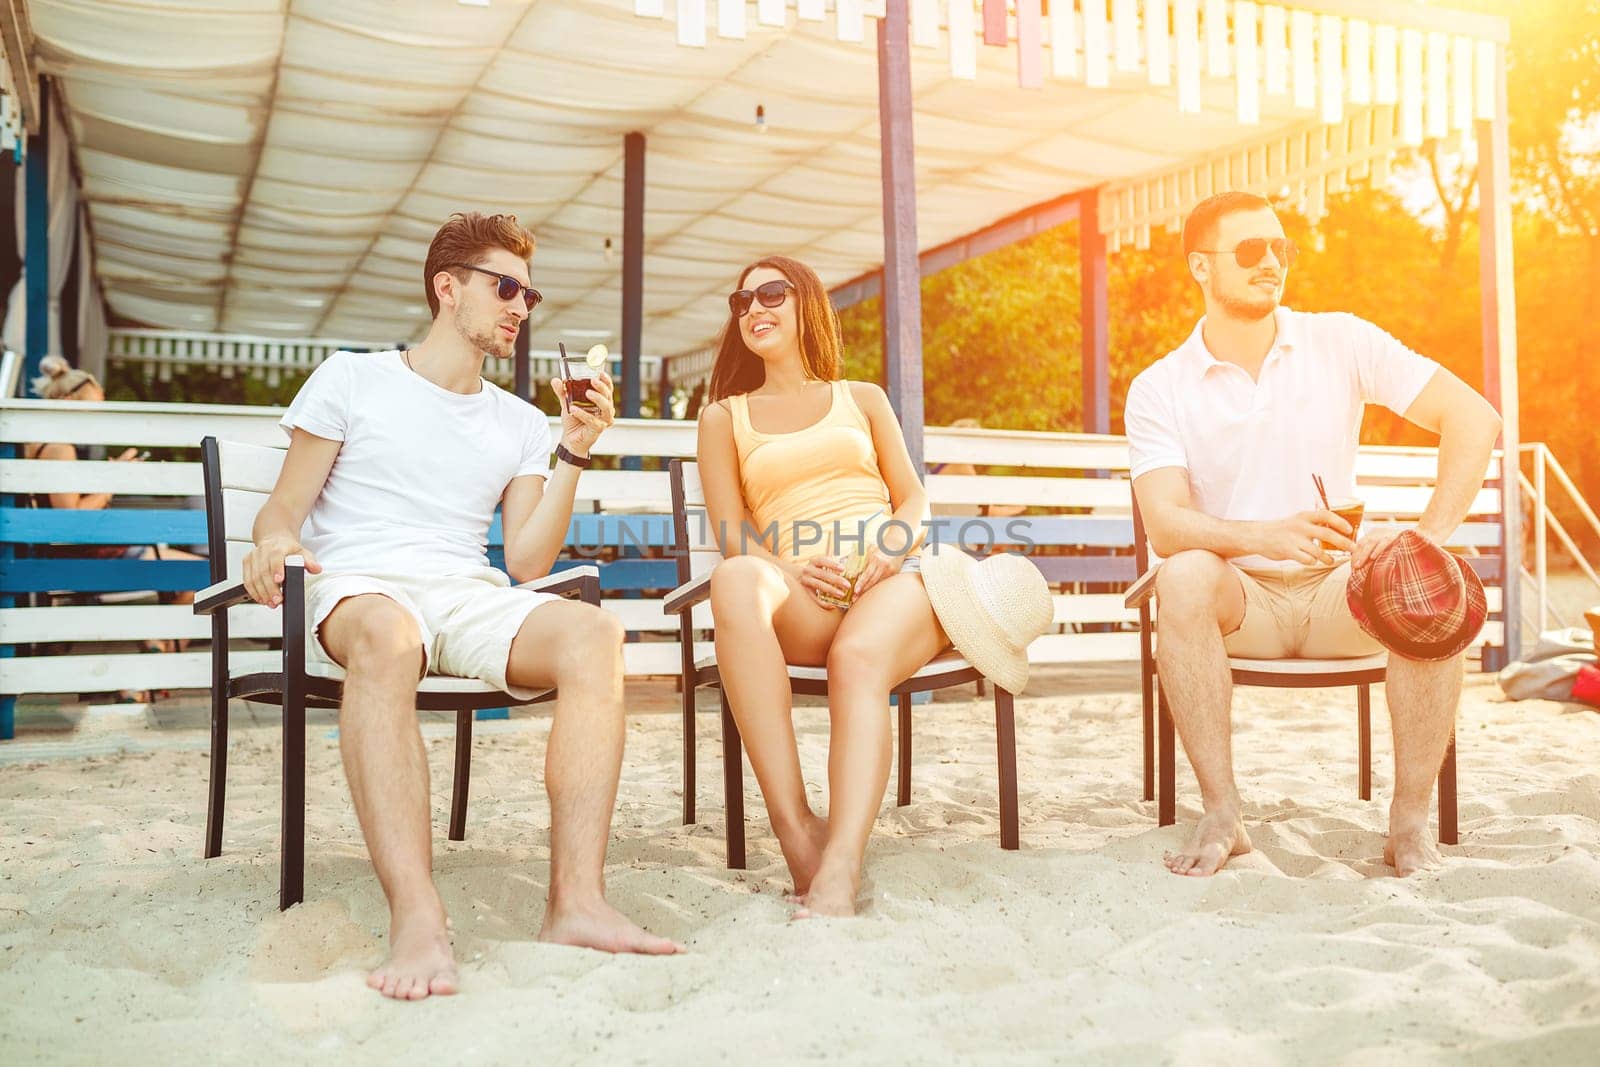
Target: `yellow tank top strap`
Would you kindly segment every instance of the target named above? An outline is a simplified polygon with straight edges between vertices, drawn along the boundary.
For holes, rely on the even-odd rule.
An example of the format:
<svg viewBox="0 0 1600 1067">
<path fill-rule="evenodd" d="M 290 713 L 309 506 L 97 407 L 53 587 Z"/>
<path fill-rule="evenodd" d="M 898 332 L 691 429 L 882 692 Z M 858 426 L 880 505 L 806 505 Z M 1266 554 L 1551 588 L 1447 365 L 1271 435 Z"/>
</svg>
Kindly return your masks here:
<svg viewBox="0 0 1600 1067">
<path fill-rule="evenodd" d="M 755 443 L 755 432 L 749 418 L 748 399 L 747 394 L 735 394 L 728 397 L 729 410 L 733 421 L 733 432 L 737 454 L 741 464 Z"/>
<path fill-rule="evenodd" d="M 834 410 L 837 418 L 847 415 L 854 423 L 871 437 L 871 428 L 869 420 L 854 399 L 853 392 L 849 380 L 841 379 L 833 383 L 836 400 Z"/>
</svg>

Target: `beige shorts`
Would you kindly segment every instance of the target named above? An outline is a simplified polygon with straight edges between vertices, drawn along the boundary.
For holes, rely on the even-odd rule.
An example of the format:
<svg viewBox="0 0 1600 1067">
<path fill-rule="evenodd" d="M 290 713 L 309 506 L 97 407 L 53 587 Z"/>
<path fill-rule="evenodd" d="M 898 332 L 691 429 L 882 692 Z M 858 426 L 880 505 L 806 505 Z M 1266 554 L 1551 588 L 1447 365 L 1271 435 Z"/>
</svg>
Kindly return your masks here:
<svg viewBox="0 0 1600 1067">
<path fill-rule="evenodd" d="M 381 594 L 395 601 L 414 618 L 422 638 L 426 669 L 444 675 L 478 679 L 520 699 L 531 699 L 542 690 L 513 687 L 505 679 L 512 642 L 528 615 L 539 606 L 560 599 L 559 595 L 512 587 L 508 576 L 495 568 L 485 568 L 443 576 L 328 573 L 307 576 L 307 661 L 333 662 L 321 642 L 320 627 L 340 602 L 356 595 Z"/>
<path fill-rule="evenodd" d="M 1348 560 L 1334 567 L 1298 568 L 1286 571 L 1254 571 L 1232 566 L 1244 593 L 1245 614 L 1238 628 L 1223 639 L 1229 656 L 1256 659 L 1308 658 L 1313 659 L 1359 658 L 1384 651 L 1382 646 L 1360 628 L 1349 611 L 1345 595 L 1351 569 Z"/>
</svg>

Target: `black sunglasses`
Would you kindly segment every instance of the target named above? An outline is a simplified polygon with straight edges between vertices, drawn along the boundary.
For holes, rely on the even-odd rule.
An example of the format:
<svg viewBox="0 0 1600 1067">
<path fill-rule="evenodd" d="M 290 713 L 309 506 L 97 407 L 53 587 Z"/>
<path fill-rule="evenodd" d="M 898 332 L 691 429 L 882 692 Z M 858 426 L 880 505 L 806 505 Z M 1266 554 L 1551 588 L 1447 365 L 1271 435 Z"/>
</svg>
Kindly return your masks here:
<svg viewBox="0 0 1600 1067">
<path fill-rule="evenodd" d="M 740 289 L 730 294 L 728 298 L 729 306 L 734 318 L 743 318 L 749 311 L 753 302 L 758 300 L 762 306 L 770 309 L 778 307 L 785 301 L 787 292 L 796 287 L 788 280 L 780 279 L 764 283 L 752 289 Z"/>
<path fill-rule="evenodd" d="M 1239 266 L 1247 269 L 1256 266 L 1265 256 L 1269 248 L 1282 267 L 1287 268 L 1292 266 L 1298 255 L 1297 244 L 1286 238 L 1249 238 L 1241 241 L 1232 251 Z M 1226 254 L 1229 250 L 1197 250 L 1209 254 Z"/>
<path fill-rule="evenodd" d="M 471 265 L 461 264 L 458 268 L 477 272 L 497 279 L 497 294 L 502 301 L 509 301 L 515 298 L 519 291 L 523 294 L 527 309 L 531 312 L 542 300 L 542 295 L 537 289 L 524 286 L 514 277 Z"/>
</svg>

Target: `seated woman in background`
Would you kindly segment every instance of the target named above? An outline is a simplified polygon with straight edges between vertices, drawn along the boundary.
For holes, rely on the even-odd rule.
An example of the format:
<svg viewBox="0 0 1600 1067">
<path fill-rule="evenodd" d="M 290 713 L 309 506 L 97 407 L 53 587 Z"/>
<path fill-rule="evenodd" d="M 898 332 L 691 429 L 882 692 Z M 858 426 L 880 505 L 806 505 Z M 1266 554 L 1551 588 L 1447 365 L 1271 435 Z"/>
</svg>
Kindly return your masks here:
<svg viewBox="0 0 1600 1067">
<path fill-rule="evenodd" d="M 889 691 L 949 645 L 918 572 L 917 553 L 929 505 L 886 394 L 874 383 L 842 380 L 839 325 L 816 273 L 793 259 L 774 255 L 742 271 L 716 355 L 706 408 L 700 416 L 697 454 L 709 514 L 725 557 L 712 574 L 711 591 L 719 672 L 802 906 L 797 915 L 853 915 L 867 840 L 885 792 L 891 761 Z M 830 720 L 828 819 L 817 816 L 808 803 L 791 716 L 792 696 L 785 663 L 828 668 Z M 867 558 L 852 587 L 839 560 L 860 550 Z M 824 602 L 852 598 L 847 611 Z"/>
<path fill-rule="evenodd" d="M 40 398 L 98 403 L 106 399 L 99 381 L 90 373 L 73 367 L 60 355 L 48 355 L 40 362 L 43 374 L 31 382 L 35 392 Z M 64 545 L 51 547 L 43 553 L 55 558 L 65 558 L 198 560 L 203 557 L 162 545 Z M 108 508 L 113 498 L 111 493 L 55 492 L 32 494 L 28 506 L 44 508 L 95 510 Z M 81 447 L 66 443 L 31 443 L 22 445 L 22 458 L 73 461 L 85 458 Z M 152 641 L 144 642 L 145 651 L 173 651 L 177 646 L 173 641 Z M 193 591 L 182 591 L 162 598 L 174 603 L 193 603 Z M 119 462 L 139 462 L 138 451 L 130 447 L 112 459 Z"/>
</svg>

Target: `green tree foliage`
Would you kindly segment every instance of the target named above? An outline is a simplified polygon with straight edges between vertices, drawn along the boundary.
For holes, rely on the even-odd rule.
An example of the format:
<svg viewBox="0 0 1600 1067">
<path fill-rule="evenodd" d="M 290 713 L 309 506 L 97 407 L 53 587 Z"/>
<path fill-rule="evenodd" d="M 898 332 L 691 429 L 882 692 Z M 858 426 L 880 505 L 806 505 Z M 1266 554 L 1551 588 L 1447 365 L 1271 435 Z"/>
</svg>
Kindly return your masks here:
<svg viewBox="0 0 1600 1067">
<path fill-rule="evenodd" d="M 1600 0 L 1537 0 L 1513 6 L 1498 0 L 1449 0 L 1448 6 L 1488 11 L 1510 18 L 1512 41 L 1507 74 L 1511 132 L 1521 437 L 1549 444 L 1590 500 L 1600 499 L 1600 456 L 1591 422 L 1600 398 L 1600 317 L 1593 312 L 1600 303 Z M 1077 226 L 1071 223 L 940 272 L 922 282 L 926 421 L 934 426 L 976 416 L 985 426 L 1069 431 L 1082 429 L 1080 308 Z M 1473 163 L 1428 150 L 1406 161 L 1410 174 L 1433 178 L 1441 221 L 1419 219 L 1394 192 L 1363 183 L 1330 199 L 1327 215 L 1314 227 L 1280 205 L 1280 215 L 1305 254 L 1290 275 L 1284 302 L 1300 310 L 1348 310 L 1377 324 L 1480 389 L 1484 381 L 1479 275 L 1478 193 Z M 1183 341 L 1203 311 L 1183 264 L 1175 234 L 1158 232 L 1147 249 L 1125 248 L 1111 257 L 1109 286 L 1112 429 L 1120 432 L 1122 406 L 1131 377 Z M 876 299 L 842 312 L 848 372 L 881 381 L 880 304 Z M 1362 434 L 1368 443 L 1430 443 L 1430 436 L 1382 409 L 1370 409 Z"/>
</svg>

